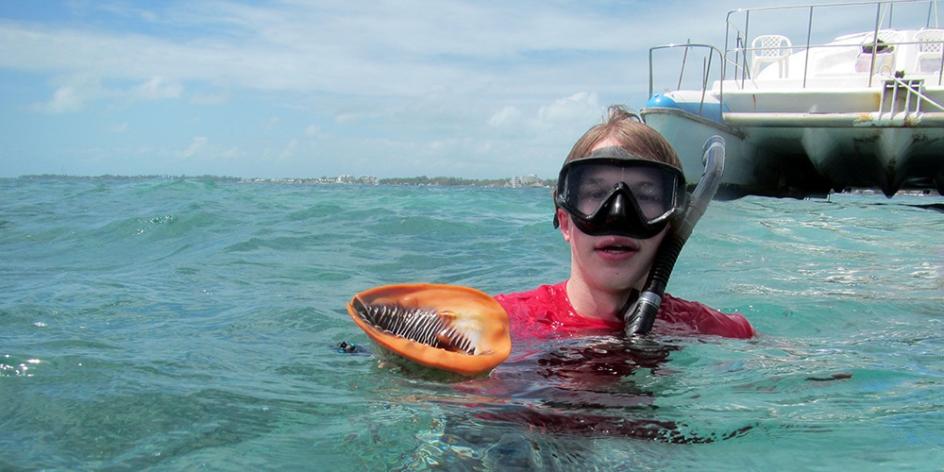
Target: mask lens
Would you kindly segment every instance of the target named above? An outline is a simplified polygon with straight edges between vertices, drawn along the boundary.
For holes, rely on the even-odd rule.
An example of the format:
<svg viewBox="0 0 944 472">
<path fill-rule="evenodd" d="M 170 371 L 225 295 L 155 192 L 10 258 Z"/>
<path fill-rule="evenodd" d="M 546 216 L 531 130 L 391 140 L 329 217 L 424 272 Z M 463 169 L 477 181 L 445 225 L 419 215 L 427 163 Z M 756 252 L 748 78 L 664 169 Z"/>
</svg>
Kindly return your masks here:
<svg viewBox="0 0 944 472">
<path fill-rule="evenodd" d="M 579 164 L 570 169 L 565 178 L 565 198 L 570 208 L 588 217 L 595 214 L 618 188 L 621 182 L 627 188 L 636 202 L 643 218 L 647 222 L 655 220 L 673 209 L 676 201 L 677 174 L 661 166 L 636 161 L 623 164 Z"/>
</svg>

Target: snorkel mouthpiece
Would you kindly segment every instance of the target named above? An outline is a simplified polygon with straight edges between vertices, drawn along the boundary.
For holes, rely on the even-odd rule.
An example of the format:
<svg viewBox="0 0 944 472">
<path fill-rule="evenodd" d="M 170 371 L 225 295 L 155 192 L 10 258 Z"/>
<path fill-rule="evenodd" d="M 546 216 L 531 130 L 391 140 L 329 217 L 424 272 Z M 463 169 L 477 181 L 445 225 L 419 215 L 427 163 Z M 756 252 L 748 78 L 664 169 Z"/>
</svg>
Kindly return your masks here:
<svg viewBox="0 0 944 472">
<path fill-rule="evenodd" d="M 644 335 L 649 333 L 655 320 L 669 278 L 682 248 L 691 234 L 695 225 L 704 213 L 711 200 L 717 191 L 723 173 L 725 156 L 725 143 L 722 137 L 715 135 L 706 140 L 703 157 L 704 170 L 702 176 L 693 192 L 684 217 L 661 244 L 643 291 L 624 317 L 626 334 L 631 337 Z"/>
</svg>

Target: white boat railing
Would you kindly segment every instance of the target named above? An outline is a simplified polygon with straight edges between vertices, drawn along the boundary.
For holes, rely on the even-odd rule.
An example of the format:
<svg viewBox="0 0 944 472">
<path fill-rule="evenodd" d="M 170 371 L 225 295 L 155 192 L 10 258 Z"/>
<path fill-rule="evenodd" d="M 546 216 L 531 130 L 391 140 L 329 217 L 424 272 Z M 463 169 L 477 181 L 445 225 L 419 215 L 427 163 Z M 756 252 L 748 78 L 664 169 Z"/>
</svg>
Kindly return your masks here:
<svg viewBox="0 0 944 472">
<path fill-rule="evenodd" d="M 887 0 L 863 2 L 755 8 L 729 11 L 727 15 L 724 50 L 708 44 L 686 42 L 652 47 L 649 51 L 649 98 L 655 94 L 655 52 L 668 49 L 683 49 L 676 90 L 680 90 L 686 69 L 691 61 L 689 51 L 695 49 L 708 50 L 702 56 L 702 70 L 700 76 L 700 87 L 693 89 L 700 92 L 699 115 L 703 110 L 708 96 L 717 101 L 720 108 L 724 109 L 724 88 L 726 84 L 742 90 L 748 80 L 755 89 L 761 88 L 754 78 L 761 69 L 756 67 L 758 61 L 772 68 L 775 63 L 781 79 L 789 76 L 789 59 L 803 52 L 802 79 L 798 85 L 805 90 L 808 86 L 810 51 L 816 49 L 843 48 L 860 48 L 861 69 L 857 68 L 858 72 L 867 72 L 867 85 L 870 89 L 875 75 L 884 76 L 885 81 L 894 79 L 898 88 L 917 100 L 944 111 L 944 106 L 921 92 L 925 81 L 917 88 L 902 80 L 894 68 L 887 65 L 887 53 L 901 46 L 917 46 L 918 52 L 916 60 L 919 64 L 922 59 L 931 59 L 931 73 L 937 72 L 937 86 L 944 84 L 944 29 L 921 29 L 915 36 L 915 40 L 903 41 L 891 29 L 895 5 L 928 5 L 924 28 L 937 27 L 936 0 Z M 875 21 L 870 26 L 872 32 L 849 35 L 837 39 L 865 39 L 846 43 L 815 43 L 811 41 L 814 31 L 814 14 L 824 8 L 843 7 L 864 7 L 875 6 Z M 764 34 L 750 39 L 751 13 L 806 9 L 806 41 L 798 44 L 779 34 Z M 743 15 L 742 29 L 735 26 L 735 15 Z M 880 104 L 879 114 L 886 112 Z M 713 83 L 712 76 L 721 78 Z M 920 113 L 920 103 L 917 108 L 914 112 Z M 733 35 L 734 46 L 729 45 Z M 925 71 L 925 79 L 931 76 Z"/>
<path fill-rule="evenodd" d="M 716 56 L 719 62 L 724 60 L 724 53 L 713 45 L 687 42 L 683 44 L 672 44 L 652 47 L 649 51 L 649 97 L 654 96 L 654 53 L 658 50 L 683 48 L 683 55 L 680 69 L 678 84 L 676 90 L 681 88 L 688 60 L 688 52 L 692 49 L 696 49 L 703 48 L 708 50 L 707 56 L 703 57 L 701 80 L 701 100 L 699 108 L 699 112 L 703 110 L 705 98 L 709 88 L 713 58 Z M 718 99 L 723 100 L 723 82 L 719 87 Z"/>
<path fill-rule="evenodd" d="M 891 29 L 895 5 L 915 5 L 928 4 L 928 9 L 924 28 L 931 28 L 932 20 L 937 27 L 937 0 L 887 0 L 880 1 L 783 6 L 732 10 L 728 12 L 726 22 L 724 62 L 734 64 L 734 77 L 743 89 L 746 80 L 751 80 L 751 65 L 748 56 L 787 58 L 796 50 L 805 52 L 802 79 L 802 88 L 806 88 L 809 75 L 810 50 L 825 48 L 849 48 L 848 44 L 813 43 L 811 39 L 814 31 L 814 12 L 829 8 L 875 6 L 875 20 L 872 25 L 871 44 L 866 43 L 860 45 L 869 52 L 868 82 L 867 86 L 871 87 L 876 71 L 876 61 L 884 52 L 905 45 L 930 45 L 935 50 L 941 52 L 938 67 L 938 85 L 942 85 L 944 77 L 944 32 L 937 38 L 930 38 L 924 41 L 901 41 L 891 36 L 883 37 L 884 30 Z M 802 44 L 791 44 L 788 39 L 787 44 L 777 45 L 764 44 L 760 46 L 744 47 L 750 37 L 750 22 L 752 13 L 786 12 L 792 10 L 807 10 L 806 41 Z M 743 15 L 743 30 L 736 25 L 734 20 L 737 15 Z M 734 47 L 730 47 L 731 32 L 735 32 Z M 727 77 L 727 66 L 722 72 L 722 81 Z M 883 23 L 887 24 L 886 29 L 881 28 Z M 734 55 L 733 61 L 728 59 Z"/>
</svg>

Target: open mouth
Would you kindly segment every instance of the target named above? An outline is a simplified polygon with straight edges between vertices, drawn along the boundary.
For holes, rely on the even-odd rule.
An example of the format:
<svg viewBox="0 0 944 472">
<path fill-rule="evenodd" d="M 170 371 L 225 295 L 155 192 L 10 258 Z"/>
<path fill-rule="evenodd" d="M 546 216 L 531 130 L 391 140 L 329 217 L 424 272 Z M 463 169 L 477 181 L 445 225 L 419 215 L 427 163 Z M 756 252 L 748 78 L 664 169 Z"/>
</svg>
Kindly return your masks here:
<svg viewBox="0 0 944 472">
<path fill-rule="evenodd" d="M 623 254 L 635 252 L 639 251 L 639 245 L 631 239 L 627 238 L 608 238 L 595 245 L 594 250 L 610 254 Z"/>
<path fill-rule="evenodd" d="M 615 244 L 613 245 L 608 245 L 597 248 L 598 251 L 617 254 L 618 253 L 624 253 L 635 252 L 637 248 L 627 245 L 623 245 Z"/>
</svg>

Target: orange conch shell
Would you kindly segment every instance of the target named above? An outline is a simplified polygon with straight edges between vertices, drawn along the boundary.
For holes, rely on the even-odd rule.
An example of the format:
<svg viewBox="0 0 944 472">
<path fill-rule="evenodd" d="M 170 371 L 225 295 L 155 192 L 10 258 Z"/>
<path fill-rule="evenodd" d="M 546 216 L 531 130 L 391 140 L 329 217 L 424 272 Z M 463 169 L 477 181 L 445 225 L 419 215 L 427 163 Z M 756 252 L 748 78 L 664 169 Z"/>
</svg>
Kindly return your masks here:
<svg viewBox="0 0 944 472">
<path fill-rule="evenodd" d="M 480 291 L 463 286 L 430 284 L 402 284 L 376 287 L 356 294 L 347 307 L 349 314 L 358 326 L 377 344 L 405 358 L 428 367 L 472 376 L 488 372 L 507 358 L 511 350 L 508 316 L 502 307 L 491 297 Z"/>
</svg>

